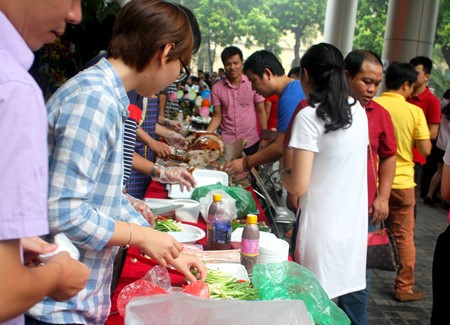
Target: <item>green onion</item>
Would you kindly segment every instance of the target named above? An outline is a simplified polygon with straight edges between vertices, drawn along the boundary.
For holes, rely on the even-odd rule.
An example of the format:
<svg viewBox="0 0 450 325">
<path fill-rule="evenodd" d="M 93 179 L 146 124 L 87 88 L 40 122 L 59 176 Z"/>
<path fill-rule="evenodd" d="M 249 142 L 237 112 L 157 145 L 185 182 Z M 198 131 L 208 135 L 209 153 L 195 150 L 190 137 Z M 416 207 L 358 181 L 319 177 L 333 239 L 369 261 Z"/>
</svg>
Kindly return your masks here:
<svg viewBox="0 0 450 325">
<path fill-rule="evenodd" d="M 175 232 L 179 232 L 183 230 L 181 227 L 181 223 L 177 222 L 172 219 L 168 218 L 163 218 L 165 219 L 156 219 L 155 221 L 155 225 L 154 229 L 163 232 L 170 232 L 168 231 Z"/>
<path fill-rule="evenodd" d="M 209 286 L 211 299 L 228 299 L 251 300 L 260 300 L 259 289 L 253 287 L 249 281 L 240 282 L 234 277 L 227 273 L 212 269 L 208 269 L 208 273 L 205 281 Z"/>
</svg>

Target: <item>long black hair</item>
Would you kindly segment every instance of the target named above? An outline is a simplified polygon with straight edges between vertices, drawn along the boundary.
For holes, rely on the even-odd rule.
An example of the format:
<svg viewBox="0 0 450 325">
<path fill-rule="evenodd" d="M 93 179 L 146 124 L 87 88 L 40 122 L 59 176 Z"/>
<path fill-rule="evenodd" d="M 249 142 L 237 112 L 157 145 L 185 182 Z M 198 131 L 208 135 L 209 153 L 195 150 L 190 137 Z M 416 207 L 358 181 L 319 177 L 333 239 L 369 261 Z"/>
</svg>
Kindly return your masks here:
<svg viewBox="0 0 450 325">
<path fill-rule="evenodd" d="M 314 85 L 308 99 L 308 103 L 312 106 L 318 104 L 316 111 L 317 116 L 325 122 L 325 133 L 338 130 L 342 128 L 349 128 L 352 123 L 351 107 L 356 103 L 356 99 L 351 103 L 349 102 L 350 90 L 347 79 L 344 73 L 344 61 L 342 53 L 333 45 L 325 43 L 320 43 L 310 47 L 302 57 L 300 63 L 303 74 L 305 69 L 312 80 Z"/>
</svg>

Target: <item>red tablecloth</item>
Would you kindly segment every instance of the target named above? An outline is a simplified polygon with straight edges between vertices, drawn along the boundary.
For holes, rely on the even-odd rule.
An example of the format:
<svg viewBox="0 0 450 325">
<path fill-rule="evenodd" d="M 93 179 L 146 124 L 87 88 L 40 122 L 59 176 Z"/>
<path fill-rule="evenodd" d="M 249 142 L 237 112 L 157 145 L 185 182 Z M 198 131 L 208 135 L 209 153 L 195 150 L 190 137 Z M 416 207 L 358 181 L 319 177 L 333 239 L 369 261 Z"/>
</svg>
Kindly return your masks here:
<svg viewBox="0 0 450 325">
<path fill-rule="evenodd" d="M 108 325 L 124 325 L 124 320 L 118 313 L 116 303 L 118 295 L 125 286 L 141 278 L 151 269 L 158 264 L 151 259 L 149 259 L 141 255 L 140 249 L 135 247 L 130 247 L 126 256 L 123 270 L 112 298 L 112 303 L 111 314 L 105 324 Z M 165 190 L 165 186 L 158 182 L 152 182 L 145 196 L 147 198 L 167 198 L 167 191 Z M 184 275 L 173 269 L 169 269 L 169 273 L 171 280 L 173 286 L 180 286 L 185 282 Z M 268 223 L 267 219 L 253 189 L 250 187 L 245 189 L 252 193 L 257 207 L 260 212 L 258 216 L 258 220 Z M 192 224 L 206 231 L 206 224 L 203 218 L 199 218 L 198 223 Z M 196 243 L 203 245 L 206 245 L 206 237 Z"/>
</svg>

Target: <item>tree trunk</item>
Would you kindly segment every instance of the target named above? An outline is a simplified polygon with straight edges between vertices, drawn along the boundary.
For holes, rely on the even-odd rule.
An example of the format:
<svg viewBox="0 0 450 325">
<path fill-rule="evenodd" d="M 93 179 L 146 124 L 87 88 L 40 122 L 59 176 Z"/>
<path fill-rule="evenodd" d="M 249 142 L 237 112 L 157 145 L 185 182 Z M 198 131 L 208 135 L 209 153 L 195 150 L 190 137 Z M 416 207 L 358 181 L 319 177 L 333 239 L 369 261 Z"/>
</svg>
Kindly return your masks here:
<svg viewBox="0 0 450 325">
<path fill-rule="evenodd" d="M 442 45 L 441 50 L 441 51 L 446 62 L 450 70 L 450 45 L 446 44 L 448 45 Z"/>
</svg>

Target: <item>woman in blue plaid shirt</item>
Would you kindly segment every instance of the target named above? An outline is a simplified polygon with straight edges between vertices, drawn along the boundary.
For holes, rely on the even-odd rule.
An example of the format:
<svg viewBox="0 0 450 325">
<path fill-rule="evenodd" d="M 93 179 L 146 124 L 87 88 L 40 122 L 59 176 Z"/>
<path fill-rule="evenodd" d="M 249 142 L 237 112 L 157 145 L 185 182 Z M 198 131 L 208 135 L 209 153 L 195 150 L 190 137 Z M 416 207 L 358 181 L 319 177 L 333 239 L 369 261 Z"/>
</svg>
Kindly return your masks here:
<svg viewBox="0 0 450 325">
<path fill-rule="evenodd" d="M 86 289 L 67 302 L 56 302 L 48 297 L 30 310 L 27 322 L 35 324 L 104 324 L 110 311 L 110 287 L 113 261 L 119 246 L 133 245 L 139 247 L 161 265 L 172 265 L 192 281 L 197 280 L 190 271 L 190 267 L 197 267 L 203 280 L 206 276 L 206 267 L 194 256 L 180 253 L 182 246 L 169 235 L 151 229 L 146 221 L 130 204 L 122 194 L 123 160 L 123 124 L 128 115 L 127 109 L 129 102 L 126 91 L 134 90 L 146 98 L 165 88 L 175 80 L 184 77 L 184 66 L 190 62 L 193 45 L 193 34 L 186 14 L 177 4 L 151 0 L 132 0 L 123 7 L 117 17 L 108 51 L 108 59 L 102 59 L 94 66 L 81 72 L 63 85 L 47 103 L 49 116 L 49 216 L 51 235 L 63 231 L 80 250 L 80 260 L 90 268 L 91 273 Z M 158 168 L 153 171 L 156 177 L 164 177 Z"/>
</svg>

